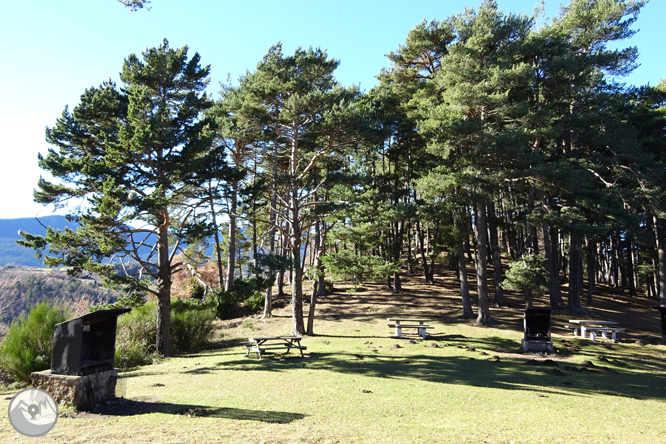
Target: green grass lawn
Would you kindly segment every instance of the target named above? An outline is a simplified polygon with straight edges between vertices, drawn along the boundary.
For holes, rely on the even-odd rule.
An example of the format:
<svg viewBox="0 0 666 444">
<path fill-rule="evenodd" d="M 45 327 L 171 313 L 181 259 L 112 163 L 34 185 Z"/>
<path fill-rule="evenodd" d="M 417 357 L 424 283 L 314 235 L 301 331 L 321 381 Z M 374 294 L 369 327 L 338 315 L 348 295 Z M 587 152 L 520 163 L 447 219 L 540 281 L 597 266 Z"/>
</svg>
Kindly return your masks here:
<svg viewBox="0 0 666 444">
<path fill-rule="evenodd" d="M 248 337 L 287 334 L 290 330 L 289 305 L 275 312 L 279 315 L 263 323 L 257 319 L 228 324 L 220 332 L 223 336 L 207 349 L 123 373 L 127 401 L 112 414 L 78 413 L 66 408 L 52 432 L 39 439 L 24 438 L 13 430 L 5 413 L 0 424 L 0 442 L 88 443 L 109 442 L 202 443 L 539 443 L 666 443 L 666 345 L 655 340 L 639 346 L 632 338 L 613 345 L 607 341 L 594 343 L 565 333 L 553 335 L 556 351 L 552 356 L 526 355 L 520 351 L 521 330 L 505 321 L 502 328 L 484 328 L 445 316 L 437 317 L 429 340 L 392 338 L 383 309 L 373 304 L 352 311 L 348 295 L 342 294 L 323 302 L 315 327 L 318 336 L 303 338 L 307 356 L 270 354 L 260 361 L 254 355 L 246 359 L 244 346 Z M 10 392 L 1 392 L 0 408 L 7 412 Z M 515 309 L 503 313 L 518 320 L 523 311 Z"/>
</svg>

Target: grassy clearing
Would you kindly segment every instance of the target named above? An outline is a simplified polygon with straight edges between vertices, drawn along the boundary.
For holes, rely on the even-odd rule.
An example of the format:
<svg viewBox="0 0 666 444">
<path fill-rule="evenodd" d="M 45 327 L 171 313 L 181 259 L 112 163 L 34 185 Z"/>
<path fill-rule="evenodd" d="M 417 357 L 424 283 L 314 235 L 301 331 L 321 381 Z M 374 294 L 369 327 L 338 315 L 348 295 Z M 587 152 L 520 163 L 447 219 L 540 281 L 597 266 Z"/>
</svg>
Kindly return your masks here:
<svg viewBox="0 0 666 444">
<path fill-rule="evenodd" d="M 379 286 L 366 285 L 364 289 L 348 295 L 343 289 L 321 301 L 315 326 L 317 336 L 304 338 L 302 344 L 308 347 L 306 356 L 270 354 L 264 359 L 246 358 L 244 345 L 249 336 L 284 334 L 291 330 L 290 305 L 276 310 L 276 316 L 265 323 L 255 318 L 220 323 L 220 339 L 206 350 L 173 358 L 126 373 L 126 395 L 131 401 L 105 414 L 79 413 L 65 410 L 56 427 L 38 442 L 281 443 L 356 443 L 467 442 L 516 443 L 663 442 L 666 431 L 663 414 L 666 403 L 666 346 L 656 340 L 648 301 L 615 296 L 619 309 L 608 303 L 591 315 L 608 319 L 623 317 L 625 326 L 637 321 L 648 330 L 633 329 L 617 344 L 577 339 L 560 328 L 571 315 L 563 311 L 552 319 L 556 354 L 547 357 L 523 355 L 520 350 L 522 308 L 493 310 L 498 326 L 484 329 L 457 318 L 459 312 L 454 292 L 450 299 L 436 294 L 436 289 L 406 282 L 407 291 L 397 298 Z M 385 318 L 398 313 L 433 317 L 434 332 L 425 342 L 417 338 L 394 339 Z M 13 431 L 5 415 L 0 423 L 0 442 L 36 442 Z M 0 396 L 0 409 L 7 409 L 9 391 Z M 631 302 L 632 322 L 622 307 Z M 635 344 L 641 337 L 646 345 Z"/>
</svg>

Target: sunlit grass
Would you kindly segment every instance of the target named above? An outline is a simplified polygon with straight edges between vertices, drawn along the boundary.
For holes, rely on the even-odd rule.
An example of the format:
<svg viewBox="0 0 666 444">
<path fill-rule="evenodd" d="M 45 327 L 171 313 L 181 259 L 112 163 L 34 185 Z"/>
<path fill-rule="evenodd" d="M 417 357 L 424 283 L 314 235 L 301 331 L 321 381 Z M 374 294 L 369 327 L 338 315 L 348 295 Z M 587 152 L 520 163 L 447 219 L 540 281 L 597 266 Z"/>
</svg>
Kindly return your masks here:
<svg viewBox="0 0 666 444">
<path fill-rule="evenodd" d="M 663 411 L 666 406 L 666 346 L 655 341 L 641 347 L 628 339 L 621 343 L 595 342 L 554 333 L 556 353 L 549 357 L 523 355 L 520 351 L 521 331 L 507 325 L 519 324 L 520 310 L 515 310 L 501 328 L 483 328 L 446 316 L 436 317 L 431 324 L 437 327 L 426 342 L 414 336 L 401 340 L 393 338 L 386 324 L 386 312 L 394 312 L 396 304 L 384 309 L 375 302 L 354 305 L 345 292 L 323 300 L 315 326 L 316 337 L 305 337 L 301 343 L 308 347 L 305 359 L 293 352 L 287 355 L 267 354 L 266 359 L 246 358 L 244 345 L 249 336 L 269 336 L 291 332 L 290 306 L 275 311 L 277 316 L 264 323 L 257 317 L 220 330 L 221 339 L 208 349 L 126 372 L 126 398 L 147 401 L 153 412 L 128 416 L 98 416 L 93 414 L 60 418 L 55 428 L 38 442 L 275 443 L 416 443 L 420 442 L 563 443 L 604 442 L 651 443 L 663 442 L 666 431 Z M 13 431 L 5 416 L 0 427 L 1 442 L 36 442 Z M 7 409 L 8 400 L 0 401 L 0 408 Z M 417 314 L 418 307 L 404 310 Z M 584 360 L 593 364 L 584 368 Z"/>
</svg>

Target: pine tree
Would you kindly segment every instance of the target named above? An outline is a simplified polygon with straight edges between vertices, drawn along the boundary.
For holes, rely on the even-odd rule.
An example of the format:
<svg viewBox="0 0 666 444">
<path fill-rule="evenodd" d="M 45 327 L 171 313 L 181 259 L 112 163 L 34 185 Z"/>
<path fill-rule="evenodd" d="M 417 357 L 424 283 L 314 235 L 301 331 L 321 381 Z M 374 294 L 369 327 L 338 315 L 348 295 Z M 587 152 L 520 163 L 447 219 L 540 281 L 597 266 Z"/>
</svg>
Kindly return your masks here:
<svg viewBox="0 0 666 444">
<path fill-rule="evenodd" d="M 305 334 L 302 307 L 302 288 L 303 272 L 301 258 L 302 237 L 317 221 L 309 218 L 309 209 L 321 204 L 317 192 L 329 180 L 328 175 L 317 182 L 312 182 L 314 172 L 324 159 L 336 153 L 340 153 L 358 141 L 359 115 L 353 106 L 359 93 L 357 87 L 343 88 L 336 83 L 333 72 L 340 63 L 336 60 L 328 57 L 326 51 L 310 48 L 306 50 L 298 47 L 292 56 L 284 56 L 280 43 L 270 49 L 251 76 L 251 89 L 258 103 L 264 107 L 269 118 L 267 125 L 285 147 L 288 161 L 287 169 L 279 171 L 281 180 L 286 191 L 284 199 L 279 193 L 275 194 L 284 210 L 280 216 L 288 225 L 287 237 L 291 254 L 293 275 L 292 284 L 293 334 Z"/>
<path fill-rule="evenodd" d="M 637 198 L 648 219 L 644 226 L 651 228 L 652 232 L 648 234 L 657 250 L 656 266 L 652 271 L 654 276 L 656 294 L 662 307 L 666 307 L 666 165 L 666 80 L 662 80 L 657 86 L 649 86 L 643 87 L 633 92 L 633 103 L 630 116 L 632 122 L 638 133 L 638 137 L 643 149 L 645 157 L 634 170 L 634 178 L 637 184 Z"/>
<path fill-rule="evenodd" d="M 183 266 L 173 259 L 185 242 L 203 237 L 209 225 L 197 217 L 197 209 L 202 202 L 191 199 L 191 188 L 205 181 L 206 169 L 203 160 L 212 143 L 210 131 L 213 122 L 201 114 L 213 104 L 203 92 L 207 84 L 210 67 L 200 67 L 200 56 L 196 54 L 188 61 L 188 48 L 172 49 L 165 39 L 159 47 L 146 50 L 142 59 L 133 54 L 126 59 L 121 73 L 122 89 L 111 82 L 104 82 L 100 87 L 87 89 L 72 112 L 66 108 L 54 127 L 47 129 L 46 139 L 55 148 L 39 160 L 39 166 L 59 181 L 54 183 L 41 178 L 34 198 L 39 203 L 61 205 L 72 201 L 73 213 L 70 217 L 79 223 L 78 230 L 48 231 L 46 237 L 25 235 L 23 244 L 42 251 L 48 246 L 47 266 L 71 266 L 74 274 L 84 270 L 105 275 L 109 279 L 139 291 L 154 293 L 158 301 L 157 350 L 167 357 L 170 353 L 170 304 L 171 276 Z M 144 274 L 154 279 L 151 283 L 139 277 L 115 275 L 109 259 L 123 260 L 129 258 L 139 263 Z"/>
<path fill-rule="evenodd" d="M 531 20 L 525 16 L 503 15 L 494 1 L 484 1 L 477 11 L 469 9 L 450 20 L 456 37 L 439 63 L 441 67 L 432 80 L 435 93 L 421 98 L 419 108 L 422 117 L 418 126 L 430 139 L 428 150 L 442 159 L 441 165 L 432 170 L 430 183 L 439 177 L 448 189 L 469 196 L 474 212 L 477 246 L 476 261 L 479 309 L 477 323 L 484 325 L 492 324 L 488 304 L 486 261 L 487 253 L 487 204 L 493 197 L 493 184 L 518 167 L 527 138 L 525 132 L 519 124 L 524 112 L 521 101 L 517 99 L 517 89 L 524 84 L 530 68 L 520 60 L 522 44 L 531 27 Z"/>
</svg>

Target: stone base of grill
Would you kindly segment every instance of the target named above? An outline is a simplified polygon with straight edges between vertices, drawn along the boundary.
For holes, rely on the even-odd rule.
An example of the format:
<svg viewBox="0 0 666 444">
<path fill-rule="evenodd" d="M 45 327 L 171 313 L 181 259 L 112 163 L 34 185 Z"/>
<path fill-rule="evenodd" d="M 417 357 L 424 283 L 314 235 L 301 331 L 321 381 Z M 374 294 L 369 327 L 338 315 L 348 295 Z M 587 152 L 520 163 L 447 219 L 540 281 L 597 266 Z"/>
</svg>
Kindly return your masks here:
<svg viewBox="0 0 666 444">
<path fill-rule="evenodd" d="M 537 340 L 529 340 L 523 339 L 522 342 L 524 352 L 529 353 L 553 353 L 553 344 L 551 341 Z"/>
<path fill-rule="evenodd" d="M 113 369 L 108 371 L 98 372 L 85 376 L 77 376 L 54 374 L 49 370 L 31 373 L 31 386 L 43 389 L 50 393 L 59 404 L 73 406 L 82 409 L 90 409 L 96 404 L 105 401 L 115 399 L 116 386 L 118 379 L 118 369 Z"/>
</svg>

